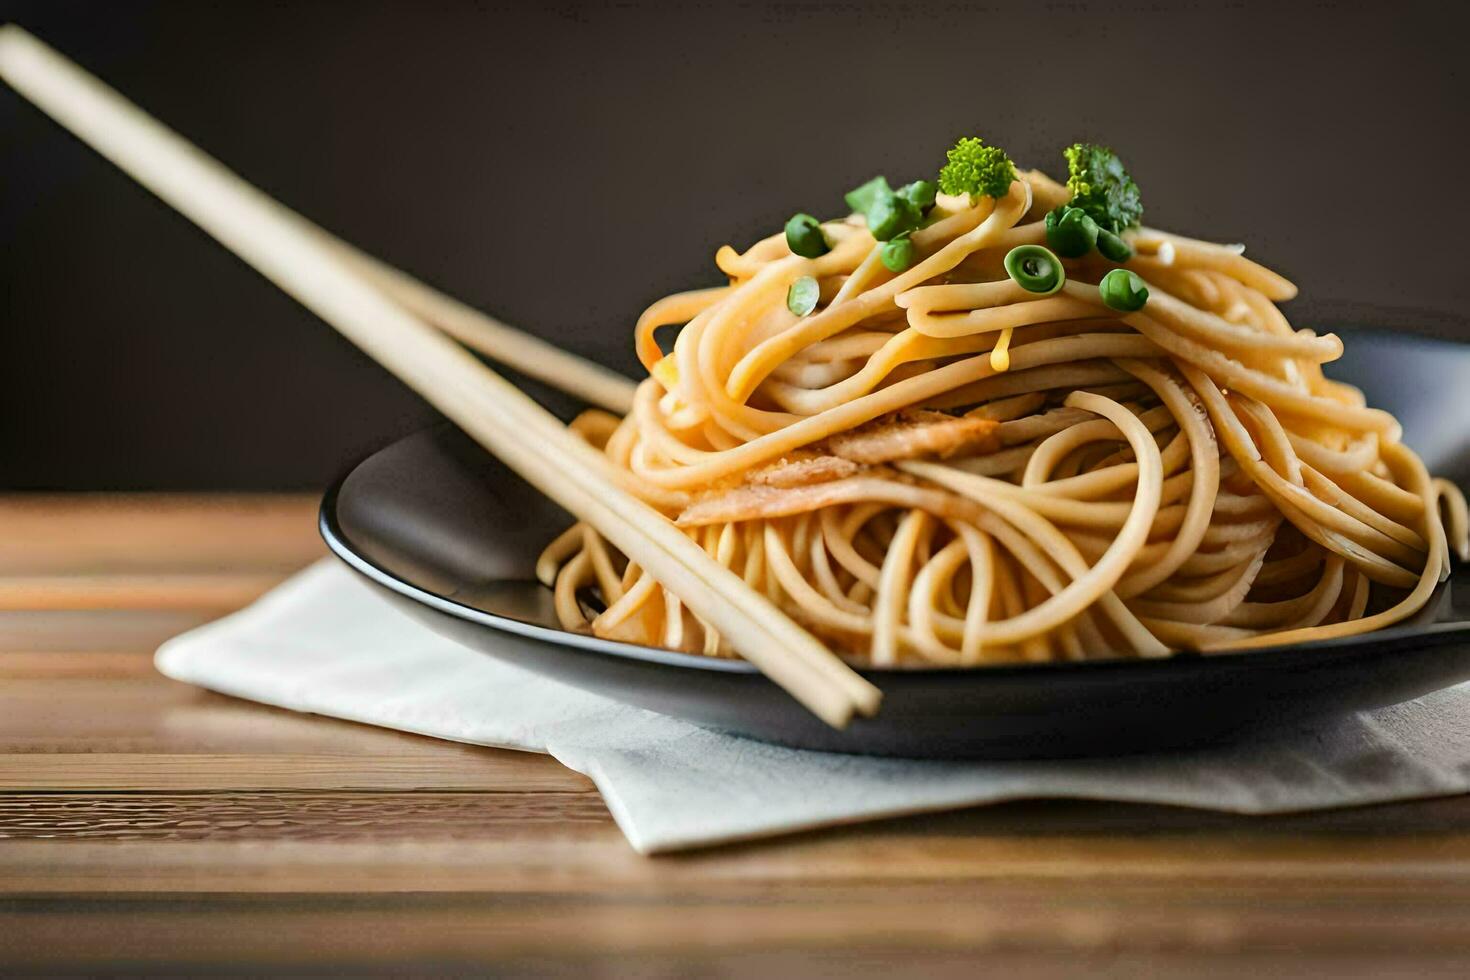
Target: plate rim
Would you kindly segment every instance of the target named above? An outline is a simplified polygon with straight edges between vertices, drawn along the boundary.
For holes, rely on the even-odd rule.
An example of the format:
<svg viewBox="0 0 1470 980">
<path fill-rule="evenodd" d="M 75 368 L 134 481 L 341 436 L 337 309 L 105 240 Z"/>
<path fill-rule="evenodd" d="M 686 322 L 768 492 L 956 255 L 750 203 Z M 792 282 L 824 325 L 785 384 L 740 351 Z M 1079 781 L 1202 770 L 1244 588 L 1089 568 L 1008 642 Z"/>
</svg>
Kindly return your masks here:
<svg viewBox="0 0 1470 980">
<path fill-rule="evenodd" d="M 357 460 L 326 488 L 318 510 L 318 530 L 331 554 L 379 587 L 446 615 L 474 625 L 587 653 L 600 654 L 663 667 L 763 677 L 756 666 L 742 659 L 709 657 L 624 642 L 553 628 L 478 609 L 410 582 L 356 551 L 338 518 L 338 503 L 345 485 L 364 464 L 396 446 L 446 430 L 458 431 L 452 422 L 442 421 L 392 440 Z M 961 666 L 852 667 L 869 678 L 934 677 L 961 676 L 999 678 L 1126 670 L 1148 673 L 1161 667 L 1173 670 L 1184 664 L 1196 669 L 1220 670 L 1259 666 L 1288 667 L 1302 659 L 1332 651 L 1361 648 L 1414 638 L 1433 639 L 1437 645 L 1456 635 L 1470 633 L 1470 620 L 1414 626 L 1397 626 L 1347 637 L 1208 654 L 1180 650 L 1163 657 L 1112 657 L 1093 660 Z"/>
</svg>

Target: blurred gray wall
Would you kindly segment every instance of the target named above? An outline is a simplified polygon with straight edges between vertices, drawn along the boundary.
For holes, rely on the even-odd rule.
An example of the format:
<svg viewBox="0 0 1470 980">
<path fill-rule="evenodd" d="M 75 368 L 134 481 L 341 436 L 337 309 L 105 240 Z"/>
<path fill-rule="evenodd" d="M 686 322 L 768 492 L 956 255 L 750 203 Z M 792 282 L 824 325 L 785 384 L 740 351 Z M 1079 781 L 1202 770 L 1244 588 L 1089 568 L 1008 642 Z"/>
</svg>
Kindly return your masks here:
<svg viewBox="0 0 1470 980">
<path fill-rule="evenodd" d="M 1083 138 L 1115 144 L 1143 188 L 1149 222 L 1222 240 L 1240 240 L 1304 288 L 1289 312 L 1303 326 L 1377 323 L 1470 340 L 1465 127 L 1470 91 L 1463 4 L 1237 3 L 619 4 L 21 2 L 0 0 L 0 18 L 24 24 L 272 194 L 362 246 L 529 330 L 631 372 L 630 325 L 645 303 L 669 290 L 719 281 L 710 260 L 718 244 L 750 242 L 798 210 L 834 213 L 842 191 L 879 171 L 902 180 L 933 173 L 954 136 L 980 132 L 1025 164 L 1058 170 L 1062 145 Z M 0 258 L 5 294 L 0 370 L 0 486 L 11 488 L 291 488 L 320 486 L 356 456 L 430 420 L 434 413 L 336 335 L 7 90 L 0 91 Z"/>
</svg>

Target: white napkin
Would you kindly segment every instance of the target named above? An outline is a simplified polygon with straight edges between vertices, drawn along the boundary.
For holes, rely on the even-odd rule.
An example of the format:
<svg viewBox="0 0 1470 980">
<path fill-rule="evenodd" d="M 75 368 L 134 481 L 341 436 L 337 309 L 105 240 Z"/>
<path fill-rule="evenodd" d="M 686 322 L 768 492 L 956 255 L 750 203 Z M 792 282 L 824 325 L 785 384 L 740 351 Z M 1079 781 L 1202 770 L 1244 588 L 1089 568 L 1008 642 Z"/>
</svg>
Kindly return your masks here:
<svg viewBox="0 0 1470 980">
<path fill-rule="evenodd" d="M 1170 804 L 1241 813 L 1298 811 L 1461 793 L 1470 789 L 1470 683 L 1284 740 L 1160 755 L 1066 761 L 936 762 L 885 759 L 794 750 L 710 732 L 680 720 L 625 706 L 509 666 L 439 637 L 384 602 L 343 567 L 329 560 L 308 569 L 243 611 L 174 639 L 157 651 L 157 667 L 169 677 L 251 700 L 468 743 L 545 752 L 593 779 L 632 847 L 646 854 L 901 814 L 942 810 L 1020 798 L 1069 797 Z"/>
</svg>

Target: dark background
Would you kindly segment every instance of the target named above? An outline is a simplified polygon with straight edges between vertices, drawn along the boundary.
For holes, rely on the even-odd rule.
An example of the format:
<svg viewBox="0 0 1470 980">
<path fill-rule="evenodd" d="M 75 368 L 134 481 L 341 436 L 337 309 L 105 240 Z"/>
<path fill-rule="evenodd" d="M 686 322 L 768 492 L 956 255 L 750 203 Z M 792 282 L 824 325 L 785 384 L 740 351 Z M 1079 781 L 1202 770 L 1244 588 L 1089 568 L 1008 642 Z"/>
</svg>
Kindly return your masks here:
<svg viewBox="0 0 1470 980">
<path fill-rule="evenodd" d="M 1081 138 L 1116 146 L 1142 187 L 1150 224 L 1251 246 L 1251 254 L 1293 277 L 1304 290 L 1289 314 L 1320 329 L 1368 322 L 1470 340 L 1470 282 L 1461 259 L 1470 235 L 1464 128 L 1470 96 L 1461 5 L 1236 3 L 602 4 L 25 2 L 0 0 L 0 17 L 26 26 L 270 193 L 363 247 L 522 327 L 632 372 L 631 325 L 646 302 L 674 289 L 718 282 L 710 257 L 720 243 L 748 244 L 798 210 L 833 214 L 844 190 L 879 171 L 900 179 L 932 175 L 956 135 L 982 133 L 1023 164 L 1061 170 L 1060 147 Z M 330 330 L 5 88 L 0 94 L 0 241 L 5 296 L 0 371 L 0 486 L 8 488 L 295 488 L 320 486 L 356 456 L 433 418 L 433 412 Z"/>
</svg>

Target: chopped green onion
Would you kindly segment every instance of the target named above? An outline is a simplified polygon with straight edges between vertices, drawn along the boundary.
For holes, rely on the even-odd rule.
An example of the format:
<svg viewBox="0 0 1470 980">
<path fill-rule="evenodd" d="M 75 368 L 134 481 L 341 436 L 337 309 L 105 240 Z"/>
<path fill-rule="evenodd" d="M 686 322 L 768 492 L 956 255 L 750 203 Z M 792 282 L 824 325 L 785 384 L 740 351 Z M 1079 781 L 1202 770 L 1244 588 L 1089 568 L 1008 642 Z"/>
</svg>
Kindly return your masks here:
<svg viewBox="0 0 1470 980">
<path fill-rule="evenodd" d="M 847 193 L 843 198 L 853 213 L 866 213 L 871 206 L 875 198 L 892 193 L 891 189 L 885 177 L 880 175 Z"/>
<path fill-rule="evenodd" d="M 1150 294 L 1142 279 L 1127 269 L 1112 269 L 1100 282 L 1099 289 L 1103 302 L 1110 308 L 1123 312 L 1135 312 L 1143 308 Z"/>
<path fill-rule="evenodd" d="M 802 276 L 794 281 L 789 288 L 786 299 L 787 308 L 795 315 L 799 317 L 805 317 L 815 309 L 820 297 L 820 288 L 816 279 L 810 276 Z"/>
<path fill-rule="evenodd" d="M 927 212 L 936 203 L 937 188 L 935 184 L 924 180 L 918 180 L 905 185 L 897 190 L 896 195 L 912 203 L 921 213 Z"/>
<path fill-rule="evenodd" d="M 1062 205 L 1047 213 L 1045 220 L 1047 243 L 1057 255 L 1070 258 L 1080 257 L 1088 253 L 1098 242 L 1099 226 L 1083 209 Z"/>
<path fill-rule="evenodd" d="M 793 254 L 808 258 L 815 258 L 824 254 L 830 250 L 830 246 L 827 242 L 818 220 L 810 215 L 799 212 L 787 221 L 785 228 L 785 235 L 788 246 Z"/>
<path fill-rule="evenodd" d="M 1022 245 L 1014 248 L 1005 256 L 1004 267 L 1010 278 L 1027 291 L 1044 295 L 1052 294 L 1060 290 L 1065 280 L 1065 274 L 1060 259 L 1047 248 L 1037 245 Z"/>
<path fill-rule="evenodd" d="M 878 241 L 888 241 L 905 232 L 914 230 L 922 219 L 919 209 L 906 199 L 890 192 L 876 197 L 866 213 L 867 222 L 869 230 Z"/>
<path fill-rule="evenodd" d="M 887 269 L 896 273 L 904 271 L 912 265 L 915 253 L 915 246 L 906 233 L 885 243 L 880 250 L 880 260 Z"/>
<path fill-rule="evenodd" d="M 1099 228 L 1097 243 L 1098 250 L 1105 258 L 1117 263 L 1125 262 L 1133 256 L 1133 249 L 1118 235 L 1104 228 Z"/>
</svg>

